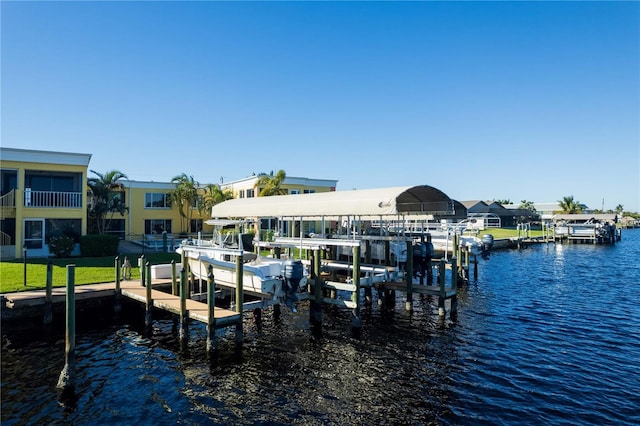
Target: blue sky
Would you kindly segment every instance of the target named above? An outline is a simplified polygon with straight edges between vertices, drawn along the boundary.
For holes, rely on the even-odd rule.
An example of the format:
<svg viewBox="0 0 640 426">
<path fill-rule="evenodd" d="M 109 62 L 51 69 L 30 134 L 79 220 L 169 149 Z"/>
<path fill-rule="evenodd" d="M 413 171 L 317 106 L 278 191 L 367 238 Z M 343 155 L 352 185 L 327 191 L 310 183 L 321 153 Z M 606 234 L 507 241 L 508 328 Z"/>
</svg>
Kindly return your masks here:
<svg viewBox="0 0 640 426">
<path fill-rule="evenodd" d="M 203 183 L 219 183 L 281 168 L 290 176 L 338 180 L 338 190 L 428 184 L 458 200 L 501 199 L 552 202 L 569 195 L 593 208 L 624 206 L 626 211 L 640 211 L 640 2 L 52 2 L 1 2 L 1 146 L 92 153 L 90 168 L 97 171 L 120 170 L 133 180 L 167 181 L 184 172 Z"/>
</svg>

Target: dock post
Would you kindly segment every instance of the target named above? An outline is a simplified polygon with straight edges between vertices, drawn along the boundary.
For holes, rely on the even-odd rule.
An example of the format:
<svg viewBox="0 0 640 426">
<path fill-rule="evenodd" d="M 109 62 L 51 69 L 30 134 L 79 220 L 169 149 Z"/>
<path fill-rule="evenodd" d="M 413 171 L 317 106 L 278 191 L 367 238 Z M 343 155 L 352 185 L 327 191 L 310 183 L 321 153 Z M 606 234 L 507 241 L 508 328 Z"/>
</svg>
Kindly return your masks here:
<svg viewBox="0 0 640 426">
<path fill-rule="evenodd" d="M 117 316 L 121 311 L 121 277 L 120 273 L 121 269 L 121 264 L 119 256 L 115 256 L 115 290 L 114 307 L 114 311 Z"/>
<path fill-rule="evenodd" d="M 175 260 L 172 260 L 170 265 L 171 267 L 172 290 L 172 295 L 179 295 L 177 280 L 176 265 Z"/>
<path fill-rule="evenodd" d="M 186 341 L 188 334 L 188 313 L 186 307 L 186 295 L 188 290 L 187 285 L 187 272 L 185 268 L 181 268 L 180 291 L 180 317 L 179 338 L 182 343 Z"/>
<path fill-rule="evenodd" d="M 474 262 L 473 260 L 474 268 L 474 280 L 476 280 L 477 282 L 478 276 L 478 263 L 477 256 L 478 255 L 474 254 Z"/>
<path fill-rule="evenodd" d="M 151 265 L 148 261 L 145 266 L 146 286 L 146 299 L 145 322 L 146 329 L 150 329 L 152 326 L 152 307 L 153 307 L 151 279 Z"/>
<path fill-rule="evenodd" d="M 355 337 L 359 337 L 361 332 L 360 303 L 360 246 L 358 245 L 353 247 L 353 282 L 355 289 L 352 295 L 352 300 L 355 304 L 355 307 L 353 311 L 352 326 L 352 335 Z"/>
<path fill-rule="evenodd" d="M 457 286 L 458 278 L 455 273 L 452 273 L 451 280 L 451 289 L 455 292 L 451 298 L 451 309 L 450 316 L 454 318 L 457 314 Z M 452 271 L 456 270 L 457 258 L 453 256 L 451 260 L 452 267 Z"/>
<path fill-rule="evenodd" d="M 139 258 L 138 261 L 141 279 L 141 285 L 144 286 L 145 284 L 145 280 L 144 276 L 145 272 L 145 257 L 143 253 Z"/>
<path fill-rule="evenodd" d="M 426 233 L 426 248 L 427 254 L 426 265 L 427 281 L 427 285 L 431 285 L 433 282 L 433 267 L 432 258 L 434 254 L 434 250 L 432 241 L 432 237 L 431 233 Z"/>
<path fill-rule="evenodd" d="M 53 264 L 50 259 L 47 264 L 46 279 L 45 309 L 44 313 L 43 322 L 44 325 L 50 325 L 52 322 L 52 292 L 53 270 Z"/>
<path fill-rule="evenodd" d="M 243 302 L 244 304 L 243 297 L 244 294 L 243 289 L 243 259 L 242 255 L 238 255 L 240 256 L 236 256 L 236 292 L 235 290 L 236 307 L 235 311 L 238 313 L 243 313 Z"/>
<path fill-rule="evenodd" d="M 207 295 L 208 321 L 207 326 L 207 335 L 206 350 L 209 355 L 216 350 L 217 346 L 215 331 L 215 283 L 213 271 L 213 266 L 209 264 L 207 279 L 208 282 Z"/>
<path fill-rule="evenodd" d="M 405 276 L 406 284 L 406 302 L 405 307 L 406 311 L 411 312 L 413 309 L 412 305 L 413 299 L 413 266 L 412 245 L 412 241 L 406 241 L 406 249 L 407 255 Z"/>
<path fill-rule="evenodd" d="M 236 257 L 236 312 L 240 314 L 240 318 L 236 324 L 236 344 L 239 345 L 243 342 L 243 322 L 242 317 L 244 301 L 243 280 L 243 259 L 242 255 Z M 212 268 L 211 264 L 209 268 Z"/>
<path fill-rule="evenodd" d="M 446 262 L 443 258 L 440 260 L 439 267 L 438 277 L 439 283 L 439 289 L 438 308 L 440 317 L 445 315 L 445 299 L 444 294 L 445 296 L 446 270 Z M 456 272 L 452 270 L 452 274 L 455 276 Z"/>
<path fill-rule="evenodd" d="M 391 252 L 390 241 L 386 240 L 384 242 L 384 257 L 385 259 L 384 264 L 386 265 L 390 265 L 391 263 Z"/>
<path fill-rule="evenodd" d="M 310 303 L 310 320 L 312 331 L 317 335 L 321 334 L 322 330 L 322 300 L 323 296 L 322 291 L 322 279 L 320 275 L 321 263 L 318 253 L 314 250 L 313 261 L 313 267 L 311 271 L 311 279 L 314 285 L 313 286 L 314 296 Z"/>
<path fill-rule="evenodd" d="M 75 388 L 76 375 L 75 372 L 76 361 L 75 356 L 75 265 L 71 264 L 66 267 L 67 272 L 66 293 L 66 329 L 65 352 L 65 365 L 59 377 L 57 388 L 63 390 L 63 392 L 73 392 Z"/>
</svg>

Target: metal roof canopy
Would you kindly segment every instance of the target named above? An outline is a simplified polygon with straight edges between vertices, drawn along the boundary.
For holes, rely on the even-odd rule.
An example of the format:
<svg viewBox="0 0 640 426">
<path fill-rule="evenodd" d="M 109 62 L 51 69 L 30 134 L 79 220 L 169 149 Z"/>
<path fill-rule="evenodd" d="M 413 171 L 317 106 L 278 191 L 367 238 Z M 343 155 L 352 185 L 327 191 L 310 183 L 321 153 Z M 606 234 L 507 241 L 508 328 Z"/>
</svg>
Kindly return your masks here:
<svg viewBox="0 0 640 426">
<path fill-rule="evenodd" d="M 285 217 L 298 218 L 354 216 L 377 218 L 387 216 L 419 215 L 423 216 L 436 214 L 441 215 L 451 215 L 455 213 L 453 200 L 441 191 L 433 187 L 424 185 L 409 187 L 398 187 L 302 194 L 232 199 L 213 206 L 211 214 L 213 218 L 257 218 Z"/>
</svg>

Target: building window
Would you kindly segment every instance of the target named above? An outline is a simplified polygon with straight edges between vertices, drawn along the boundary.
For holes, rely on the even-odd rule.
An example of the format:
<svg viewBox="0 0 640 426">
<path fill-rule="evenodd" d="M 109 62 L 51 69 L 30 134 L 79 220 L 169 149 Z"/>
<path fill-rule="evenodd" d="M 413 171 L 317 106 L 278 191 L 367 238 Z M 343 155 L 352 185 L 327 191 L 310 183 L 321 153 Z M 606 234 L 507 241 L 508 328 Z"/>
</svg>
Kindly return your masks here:
<svg viewBox="0 0 640 426">
<path fill-rule="evenodd" d="M 191 219 L 190 222 L 190 233 L 196 233 L 202 231 L 203 224 L 203 220 L 201 219 Z"/>
<path fill-rule="evenodd" d="M 171 233 L 171 219 L 151 219 L 149 220 L 145 220 L 145 234 L 162 234 L 165 230 L 167 233 Z"/>
<path fill-rule="evenodd" d="M 306 189 L 302 192 L 306 194 L 312 193 L 315 193 L 316 191 L 312 189 Z"/>
<path fill-rule="evenodd" d="M 116 235 L 120 239 L 125 239 L 126 234 L 125 229 L 125 219 L 107 219 L 107 229 L 106 233 L 112 235 Z"/>
<path fill-rule="evenodd" d="M 78 219 L 46 219 L 45 228 L 45 243 L 49 244 L 50 238 L 64 235 L 73 238 L 75 243 L 79 243 L 80 241 L 82 220 Z"/>
<path fill-rule="evenodd" d="M 26 219 L 24 222 L 24 247 L 28 249 L 42 249 L 44 246 L 44 219 Z"/>
<path fill-rule="evenodd" d="M 289 194 L 300 194 L 300 190 L 298 189 L 290 189 L 289 192 Z"/>
<path fill-rule="evenodd" d="M 251 198 L 255 197 L 255 190 L 253 189 L 247 189 L 246 194 L 246 198 Z"/>
<path fill-rule="evenodd" d="M 145 193 L 145 208 L 171 208 L 171 200 L 169 194 L 161 193 Z"/>
<path fill-rule="evenodd" d="M 238 194 L 238 198 L 245 198 L 245 191 L 243 190 L 239 190 Z"/>
</svg>

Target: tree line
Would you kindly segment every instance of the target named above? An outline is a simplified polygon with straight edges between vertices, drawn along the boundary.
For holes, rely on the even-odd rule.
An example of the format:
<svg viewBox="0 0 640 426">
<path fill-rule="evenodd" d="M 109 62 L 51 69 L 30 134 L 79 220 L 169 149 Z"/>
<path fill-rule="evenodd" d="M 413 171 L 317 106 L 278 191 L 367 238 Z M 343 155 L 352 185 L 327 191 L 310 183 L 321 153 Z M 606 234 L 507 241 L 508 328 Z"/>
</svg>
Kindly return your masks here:
<svg viewBox="0 0 640 426">
<path fill-rule="evenodd" d="M 88 225 L 90 233 L 103 234 L 109 231 L 111 220 L 118 215 L 124 217 L 129 211 L 123 196 L 125 185 L 123 180 L 129 180 L 126 174 L 118 170 L 112 170 L 102 173 L 90 170 L 95 176 L 88 178 L 87 183 L 91 197 L 88 208 Z M 214 205 L 233 198 L 233 192 L 229 189 L 224 190 L 217 184 L 209 184 L 201 185 L 193 176 L 184 173 L 172 177 L 171 182 L 176 186 L 169 194 L 171 203 L 177 205 L 181 220 L 181 231 L 186 231 L 191 220 L 194 209 L 200 214 L 211 209 Z M 258 196 L 284 195 L 288 192 L 282 185 L 286 177 L 286 173 L 283 169 L 277 172 L 263 173 L 258 174 L 257 186 L 260 190 Z"/>
</svg>

